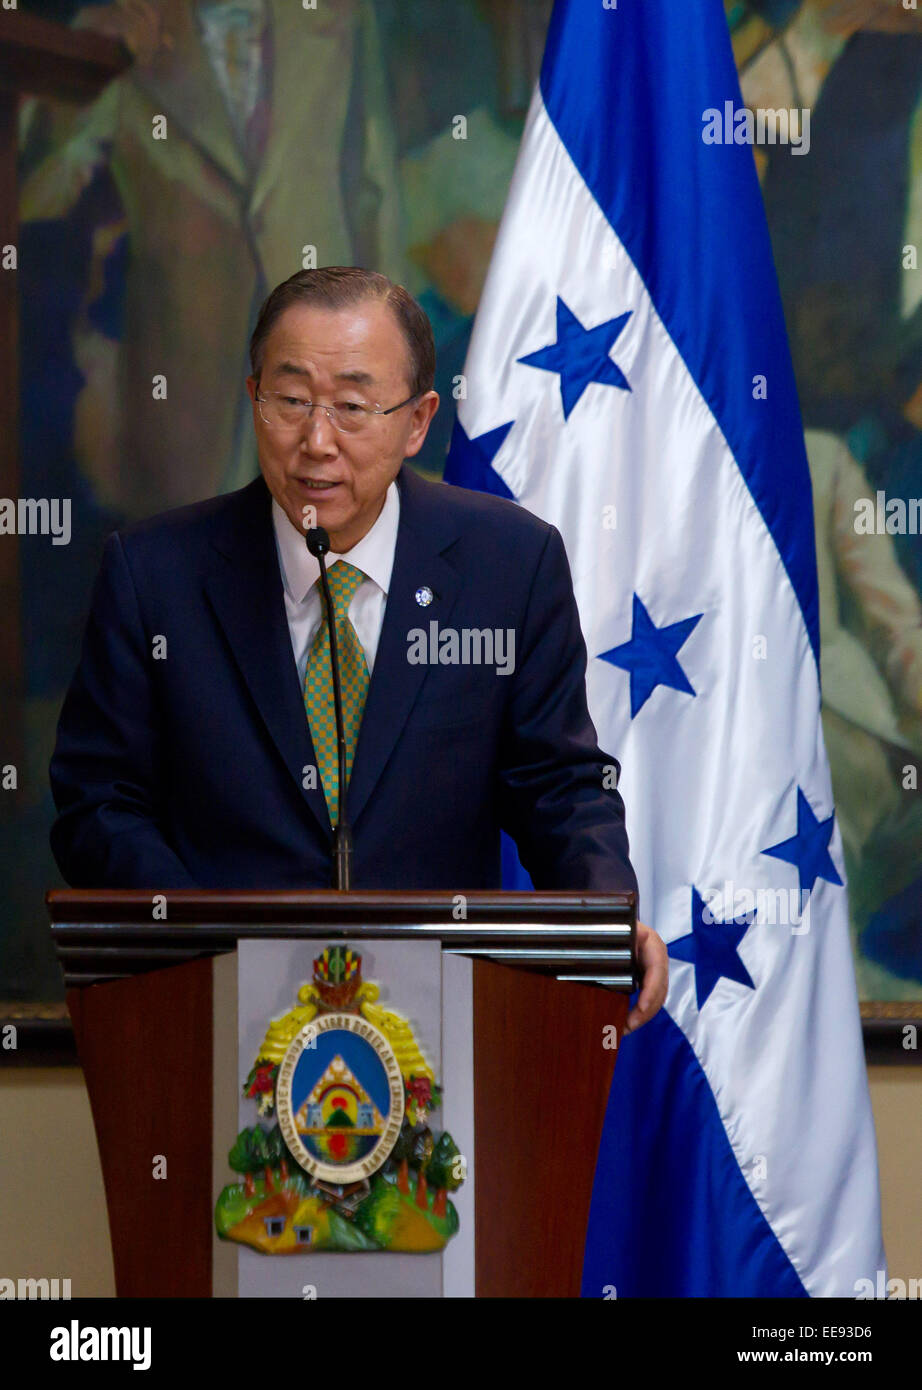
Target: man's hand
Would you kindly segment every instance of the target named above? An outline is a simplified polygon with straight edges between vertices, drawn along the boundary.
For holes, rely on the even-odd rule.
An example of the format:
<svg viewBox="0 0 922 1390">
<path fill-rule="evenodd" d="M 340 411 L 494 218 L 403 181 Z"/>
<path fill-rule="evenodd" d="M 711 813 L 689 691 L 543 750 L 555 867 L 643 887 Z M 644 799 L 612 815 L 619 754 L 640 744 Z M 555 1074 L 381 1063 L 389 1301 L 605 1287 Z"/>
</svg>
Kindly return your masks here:
<svg viewBox="0 0 922 1390">
<path fill-rule="evenodd" d="M 642 987 L 636 1004 L 629 1014 L 625 1026 L 625 1033 L 630 1033 L 650 1020 L 659 1010 L 665 1001 L 668 987 L 668 956 L 665 944 L 655 931 L 638 921 L 636 928 L 637 953 L 643 976 Z"/>
<path fill-rule="evenodd" d="M 88 5 L 79 10 L 73 21 L 73 27 L 87 29 L 120 40 L 142 66 L 150 63 L 161 47 L 170 49 L 175 45 L 172 36 L 162 30 L 162 16 L 159 5 L 152 0 L 116 0 L 116 3 Z"/>
</svg>

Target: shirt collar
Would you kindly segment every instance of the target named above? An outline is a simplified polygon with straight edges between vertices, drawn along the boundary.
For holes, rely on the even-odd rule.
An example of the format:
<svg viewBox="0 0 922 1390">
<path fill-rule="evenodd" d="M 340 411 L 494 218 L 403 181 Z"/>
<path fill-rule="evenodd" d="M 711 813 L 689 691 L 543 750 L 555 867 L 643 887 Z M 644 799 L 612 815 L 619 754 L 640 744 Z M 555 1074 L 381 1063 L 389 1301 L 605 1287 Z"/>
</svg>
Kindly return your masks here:
<svg viewBox="0 0 922 1390">
<path fill-rule="evenodd" d="M 388 487 L 380 514 L 368 533 L 343 556 L 331 551 L 326 557 L 327 569 L 340 558 L 357 567 L 387 595 L 393 567 L 400 511 L 399 490 L 393 481 Z M 272 517 L 284 587 L 289 596 L 296 602 L 303 602 L 318 578 L 318 561 L 308 550 L 302 533 L 295 528 L 274 497 L 272 503 Z"/>
<path fill-rule="evenodd" d="M 199 0 L 196 9 L 202 21 L 216 28 L 227 29 L 261 23 L 264 15 L 264 0 Z"/>
</svg>

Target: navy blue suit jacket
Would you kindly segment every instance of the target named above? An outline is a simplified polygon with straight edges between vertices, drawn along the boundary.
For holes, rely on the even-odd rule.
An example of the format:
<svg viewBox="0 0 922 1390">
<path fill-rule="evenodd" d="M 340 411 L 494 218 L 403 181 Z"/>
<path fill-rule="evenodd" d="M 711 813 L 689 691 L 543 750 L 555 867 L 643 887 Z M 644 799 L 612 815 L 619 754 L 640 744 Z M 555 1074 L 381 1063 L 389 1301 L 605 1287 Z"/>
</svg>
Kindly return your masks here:
<svg viewBox="0 0 922 1390">
<path fill-rule="evenodd" d="M 331 826 L 321 786 L 304 787 L 315 759 L 289 634 L 267 487 L 261 477 L 238 492 L 160 516 L 109 537 L 95 588 L 81 659 L 63 707 L 50 773 L 58 816 L 50 840 L 63 877 L 74 887 L 324 888 L 330 885 Z M 635 890 L 620 795 L 603 786 L 604 768 L 616 761 L 600 751 L 585 699 L 586 658 L 565 550 L 558 532 L 522 508 L 494 497 L 425 481 L 405 464 L 398 478 L 401 508 L 393 574 L 348 791 L 355 846 L 354 887 L 368 889 L 487 889 L 500 887 L 500 828 L 511 833 L 537 888 Z M 437 627 L 515 630 L 515 666 L 508 676 L 487 665 L 412 664 L 408 632 Z M 425 585 L 435 597 L 424 609 L 414 597 Z"/>
</svg>

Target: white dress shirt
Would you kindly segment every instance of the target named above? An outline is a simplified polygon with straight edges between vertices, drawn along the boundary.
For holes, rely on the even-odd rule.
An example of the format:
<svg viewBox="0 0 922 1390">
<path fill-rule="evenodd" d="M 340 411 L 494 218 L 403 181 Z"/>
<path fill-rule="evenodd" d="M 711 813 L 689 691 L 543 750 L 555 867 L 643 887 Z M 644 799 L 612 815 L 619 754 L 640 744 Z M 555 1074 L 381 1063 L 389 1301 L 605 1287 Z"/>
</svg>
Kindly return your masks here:
<svg viewBox="0 0 922 1390">
<path fill-rule="evenodd" d="M 369 673 L 373 672 L 393 566 L 400 512 L 399 491 L 392 481 L 387 491 L 381 512 L 369 532 L 343 556 L 329 552 L 326 558 L 327 569 L 341 558 L 359 569 L 366 575 L 351 599 L 348 614 L 364 652 Z M 302 688 L 311 647 L 322 620 L 322 599 L 319 584 L 319 562 L 307 549 L 303 531 L 296 529 L 273 497 L 272 516 L 284 592 L 286 612 L 294 656 Z"/>
<path fill-rule="evenodd" d="M 196 9 L 202 40 L 236 132 L 242 144 L 246 142 L 245 132 L 264 87 L 262 33 L 265 23 L 266 0 L 201 0 Z"/>
</svg>

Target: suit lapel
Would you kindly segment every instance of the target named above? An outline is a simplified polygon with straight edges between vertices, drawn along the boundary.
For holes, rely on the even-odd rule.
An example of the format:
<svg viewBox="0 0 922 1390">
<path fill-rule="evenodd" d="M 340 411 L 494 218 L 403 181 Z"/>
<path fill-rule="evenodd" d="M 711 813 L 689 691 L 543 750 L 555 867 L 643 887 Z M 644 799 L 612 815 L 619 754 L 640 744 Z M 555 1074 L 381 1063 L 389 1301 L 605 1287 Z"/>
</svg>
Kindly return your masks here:
<svg viewBox="0 0 922 1390">
<path fill-rule="evenodd" d="M 303 767 L 317 765 L 307 720 L 286 617 L 283 588 L 271 517 L 271 497 L 261 476 L 239 493 L 239 502 L 214 545 L 219 553 L 205 583 L 207 596 L 259 712 L 288 769 L 323 831 L 329 836 L 331 827 L 322 787 L 303 788 Z"/>
<path fill-rule="evenodd" d="M 217 79 L 198 31 L 193 5 L 186 0 L 166 0 L 163 9 L 163 29 L 172 46 L 162 45 L 148 64 L 135 64 L 131 75 L 162 111 L 182 129 L 187 139 L 211 162 L 238 184 L 244 185 L 249 177 Z"/>
<path fill-rule="evenodd" d="M 418 695 L 428 667 L 409 663 L 407 633 L 414 628 L 425 627 L 433 620 L 444 626 L 450 617 L 461 583 L 459 574 L 441 554 L 457 536 L 457 528 L 437 502 L 440 485 L 427 483 L 405 463 L 398 477 L 401 509 L 394 563 L 377 654 L 365 706 L 348 793 L 348 810 L 353 823 L 358 819 L 386 765 Z M 415 592 L 425 585 L 433 591 L 433 600 L 426 608 L 419 605 Z"/>
<path fill-rule="evenodd" d="M 331 826 L 322 787 L 303 789 L 303 767 L 316 765 L 285 613 L 283 588 L 271 518 L 271 497 L 261 476 L 239 493 L 239 501 L 215 541 L 215 564 L 205 580 L 206 594 L 260 715 L 288 769 L 323 831 L 330 836 Z M 407 632 L 436 620 L 441 628 L 447 625 L 460 590 L 461 576 L 442 554 L 459 534 L 455 523 L 439 504 L 439 485 L 425 482 L 405 463 L 398 478 L 401 508 L 393 570 L 373 675 L 370 682 L 348 793 L 349 818 L 355 823 L 370 798 L 402 732 L 429 668 L 408 662 Z M 415 593 L 425 585 L 433 591 L 433 600 L 426 608 L 419 605 Z"/>
</svg>

